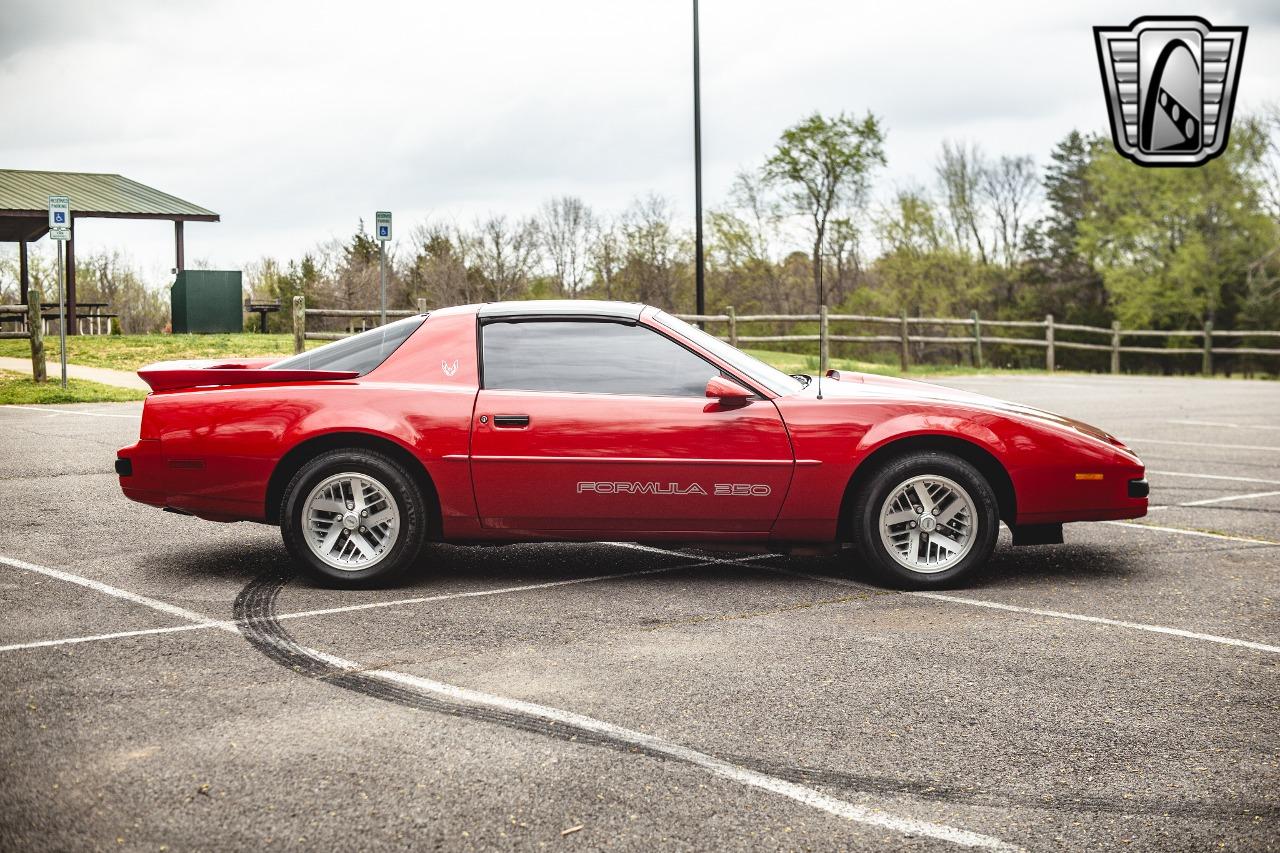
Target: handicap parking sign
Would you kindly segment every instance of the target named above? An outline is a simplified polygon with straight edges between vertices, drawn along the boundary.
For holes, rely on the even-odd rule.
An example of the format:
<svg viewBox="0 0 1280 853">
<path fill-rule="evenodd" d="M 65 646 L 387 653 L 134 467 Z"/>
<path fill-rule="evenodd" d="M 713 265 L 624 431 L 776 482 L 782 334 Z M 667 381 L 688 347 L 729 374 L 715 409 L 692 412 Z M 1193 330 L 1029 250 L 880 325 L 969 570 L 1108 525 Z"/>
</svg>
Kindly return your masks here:
<svg viewBox="0 0 1280 853">
<path fill-rule="evenodd" d="M 378 241 L 387 241 L 392 239 L 392 215 L 390 211 L 376 211 L 376 232 Z"/>
<path fill-rule="evenodd" d="M 66 196 L 49 196 L 49 235 L 51 239 L 61 241 L 69 240 L 71 236 L 70 199 Z"/>
<path fill-rule="evenodd" d="M 389 235 L 389 228 L 386 226 L 379 226 L 379 237 L 383 238 L 387 238 Z"/>
</svg>

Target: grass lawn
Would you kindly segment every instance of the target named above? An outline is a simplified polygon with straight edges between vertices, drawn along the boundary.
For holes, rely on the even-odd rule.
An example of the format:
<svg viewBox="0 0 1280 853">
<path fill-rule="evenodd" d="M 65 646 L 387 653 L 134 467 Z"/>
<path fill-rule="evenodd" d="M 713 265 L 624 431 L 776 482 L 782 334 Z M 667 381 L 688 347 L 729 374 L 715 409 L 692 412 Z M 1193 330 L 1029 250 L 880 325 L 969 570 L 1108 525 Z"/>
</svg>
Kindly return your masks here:
<svg viewBox="0 0 1280 853">
<path fill-rule="evenodd" d="M 131 371 L 152 362 L 175 359 L 224 358 L 276 355 L 284 356 L 293 354 L 293 336 L 285 334 L 238 333 L 210 335 L 163 335 L 75 336 L 68 339 L 69 363 Z M 818 356 L 765 350 L 748 350 L 752 355 L 789 373 L 817 373 Z M 959 375 L 980 372 L 1000 372 L 1037 373 L 1042 371 L 1028 369 L 1012 371 L 1005 369 L 988 368 L 980 371 L 968 366 L 919 365 L 909 372 L 909 376 Z M 833 358 L 830 366 L 836 369 L 891 375 L 901 375 L 897 364 Z M 0 356 L 29 358 L 29 343 L 24 340 L 0 340 Z M 58 338 L 46 337 L 46 358 L 51 366 L 59 361 Z M 308 347 L 320 346 L 322 342 L 310 341 Z"/>
<path fill-rule="evenodd" d="M 1047 372 L 1041 369 L 1023 368 L 977 368 L 961 365 L 915 365 L 910 372 L 904 373 L 896 362 L 892 363 L 873 362 L 834 357 L 828 360 L 831 369 L 913 378 L 953 375 L 969 375 L 981 373 L 1020 374 L 1036 374 Z M 820 367 L 818 355 L 807 355 L 767 350 L 747 349 L 749 354 L 787 373 L 804 373 L 815 375 Z"/>
<path fill-rule="evenodd" d="M 69 379 L 66 390 L 62 388 L 58 377 L 51 375 L 46 383 L 36 384 L 28 374 L 9 371 L 0 371 L 0 404 L 30 405 L 35 404 L 58 404 L 92 402 L 115 402 L 141 400 L 146 396 L 146 391 L 115 387 L 78 379 Z M 52 361 L 49 366 L 56 371 L 57 363 Z"/>
<path fill-rule="evenodd" d="M 204 335 L 125 335 L 73 336 L 68 338 L 68 361 L 73 364 L 133 371 L 147 364 L 170 359 L 239 357 L 293 354 L 293 335 L 235 333 Z M 27 340 L 0 340 L 0 356 L 30 357 L 30 346 Z M 46 359 L 52 365 L 60 360 L 59 343 L 57 336 L 45 336 Z M 318 346 L 320 342 L 309 342 L 307 346 Z"/>
</svg>

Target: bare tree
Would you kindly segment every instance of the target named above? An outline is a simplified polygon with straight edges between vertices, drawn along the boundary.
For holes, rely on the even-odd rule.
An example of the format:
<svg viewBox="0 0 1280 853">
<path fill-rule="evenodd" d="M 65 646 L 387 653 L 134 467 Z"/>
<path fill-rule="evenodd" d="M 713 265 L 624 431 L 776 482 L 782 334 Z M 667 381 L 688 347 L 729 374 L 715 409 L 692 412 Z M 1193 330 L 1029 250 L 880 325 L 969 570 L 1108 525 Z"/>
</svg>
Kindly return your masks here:
<svg viewBox="0 0 1280 853">
<path fill-rule="evenodd" d="M 830 221 L 827 233 L 825 254 L 833 263 L 834 280 L 830 289 L 833 303 L 840 304 L 856 285 L 863 273 L 862 252 L 862 230 L 852 218 L 843 217 Z"/>
<path fill-rule="evenodd" d="M 1280 102 L 1273 101 L 1264 105 L 1255 118 L 1264 142 L 1258 165 L 1258 170 L 1262 199 L 1266 209 L 1273 219 L 1280 220 L 1280 140 Z"/>
<path fill-rule="evenodd" d="M 475 264 L 486 283 L 490 296 L 497 300 L 516 298 L 524 292 L 538 259 L 536 224 L 530 220 L 524 220 L 511 224 L 504 215 L 490 217 L 476 225 Z"/>
<path fill-rule="evenodd" d="M 981 194 L 987 168 L 984 155 L 978 146 L 944 141 L 941 155 L 935 169 L 944 200 L 948 221 L 958 248 L 964 251 L 975 248 L 982 262 L 987 264 L 988 256 L 983 234 L 985 226 Z"/>
<path fill-rule="evenodd" d="M 790 305 L 790 295 L 781 265 L 776 261 L 779 224 L 782 214 L 776 201 L 768 192 L 760 176 L 750 172 L 739 172 L 731 188 L 729 207 L 713 210 L 709 216 L 711 272 L 722 285 L 723 295 L 740 307 L 753 303 L 779 308 Z"/>
<path fill-rule="evenodd" d="M 614 299 L 618 276 L 624 264 L 624 248 L 619 225 L 612 219 L 594 220 L 589 249 L 589 264 L 595 279 L 596 287 L 602 289 L 604 299 Z"/>
<path fill-rule="evenodd" d="M 996 232 L 1000 246 L 1000 252 L 1006 267 L 1012 268 L 1019 261 L 1025 220 L 1040 182 L 1031 156 L 1002 156 L 983 171 L 980 191 L 988 205 L 996 223 Z"/>
<path fill-rule="evenodd" d="M 649 194 L 634 201 L 624 214 L 622 221 L 625 259 L 625 277 L 631 296 L 641 302 L 669 309 L 674 309 L 680 247 L 680 242 L 673 225 L 670 203 L 658 194 Z"/>
<path fill-rule="evenodd" d="M 484 297 L 483 282 L 479 274 L 471 268 L 475 240 L 452 224 L 427 222 L 417 226 L 409 233 L 414 252 L 405 275 L 409 299 L 425 298 L 430 306 L 444 306 L 482 301 Z"/>
<path fill-rule="evenodd" d="M 538 229 L 541 245 L 550 263 L 561 294 L 575 299 L 586 283 L 590 267 L 590 246 L 594 219 L 591 209 L 578 197 L 562 196 L 545 203 L 539 216 Z"/>
</svg>

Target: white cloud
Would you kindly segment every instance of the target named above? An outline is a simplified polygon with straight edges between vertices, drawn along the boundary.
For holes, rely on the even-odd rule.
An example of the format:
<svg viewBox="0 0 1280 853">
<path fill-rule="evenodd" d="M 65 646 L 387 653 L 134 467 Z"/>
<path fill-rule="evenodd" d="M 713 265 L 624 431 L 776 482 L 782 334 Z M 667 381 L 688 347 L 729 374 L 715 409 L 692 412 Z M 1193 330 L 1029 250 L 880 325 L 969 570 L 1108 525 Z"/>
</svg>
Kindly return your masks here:
<svg viewBox="0 0 1280 853">
<path fill-rule="evenodd" d="M 346 5 L 302 2 L 115 3 L 10 1 L 0 41 L 0 100 L 7 112 L 0 156 L 3 167 L 119 172 L 220 212 L 224 222 L 187 226 L 188 256 L 233 269 L 261 255 L 294 256 L 384 207 L 396 210 L 399 234 L 429 213 L 466 220 L 486 212 L 529 213 L 553 193 L 576 193 L 598 208 L 620 209 L 633 195 L 651 189 L 669 195 L 686 217 L 692 210 L 690 3 L 685 0 L 646 2 L 425 2 Z M 881 187 L 928 180 L 942 138 L 971 139 L 994 153 L 1030 153 L 1043 163 L 1050 147 L 1070 129 L 1103 130 L 1105 118 L 1090 27 L 1157 12 L 1203 14 L 1215 23 L 1251 25 L 1241 89 L 1242 107 L 1280 97 L 1280 16 L 1273 4 L 1246 0 L 1210 8 L 1186 2 L 990 3 L 745 2 L 702 0 L 704 187 L 711 204 L 724 197 L 735 171 L 759 164 L 782 128 L 811 110 L 875 112 L 888 127 L 889 166 Z M 78 226 L 82 248 L 123 247 L 159 282 L 173 261 L 169 225 L 90 220 Z"/>
</svg>

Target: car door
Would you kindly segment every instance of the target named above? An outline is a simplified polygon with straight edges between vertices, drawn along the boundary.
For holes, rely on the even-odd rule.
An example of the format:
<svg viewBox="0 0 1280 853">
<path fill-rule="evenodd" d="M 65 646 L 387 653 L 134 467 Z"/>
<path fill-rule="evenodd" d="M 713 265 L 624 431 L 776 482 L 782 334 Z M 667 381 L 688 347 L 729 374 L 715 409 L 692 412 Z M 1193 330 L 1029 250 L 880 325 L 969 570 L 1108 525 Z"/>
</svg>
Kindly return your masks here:
<svg viewBox="0 0 1280 853">
<path fill-rule="evenodd" d="M 481 324 L 482 380 L 472 424 L 471 470 L 478 510 L 483 526 L 534 531 L 718 531 L 748 533 L 769 531 L 785 497 L 794 462 L 789 438 L 776 406 L 762 395 L 731 406 L 705 396 L 707 380 L 722 373 L 719 368 L 667 336 L 638 322 L 613 319 L 499 318 Z"/>
</svg>

